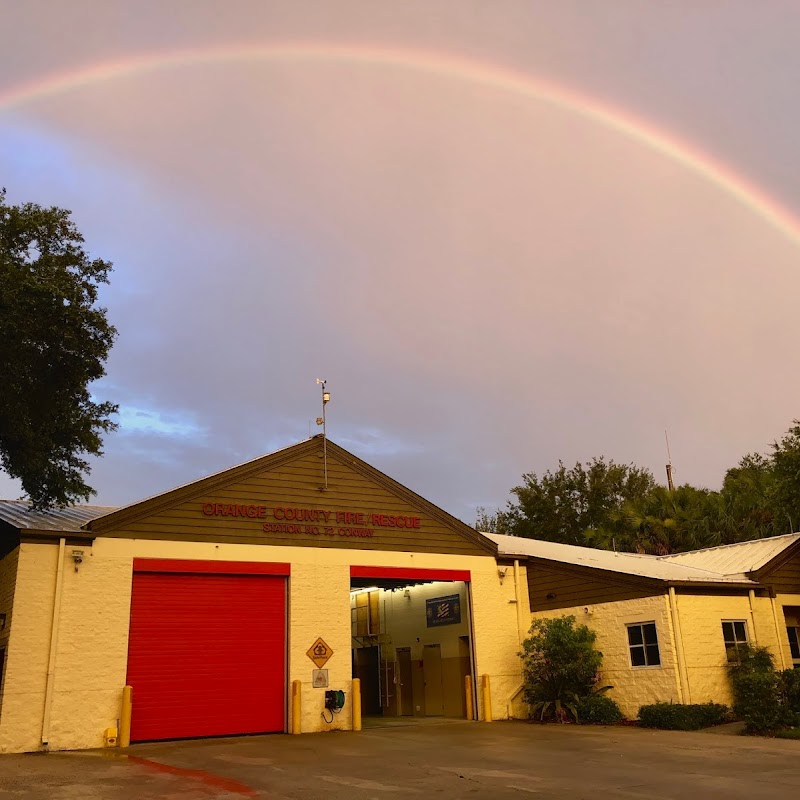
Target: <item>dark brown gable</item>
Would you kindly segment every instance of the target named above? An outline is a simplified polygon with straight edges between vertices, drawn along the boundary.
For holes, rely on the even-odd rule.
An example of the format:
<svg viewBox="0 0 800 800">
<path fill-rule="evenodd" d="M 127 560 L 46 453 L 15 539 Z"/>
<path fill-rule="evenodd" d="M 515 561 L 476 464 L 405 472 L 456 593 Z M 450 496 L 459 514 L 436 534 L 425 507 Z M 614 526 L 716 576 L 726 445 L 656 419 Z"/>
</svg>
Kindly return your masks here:
<svg viewBox="0 0 800 800">
<path fill-rule="evenodd" d="M 322 439 L 316 438 L 118 511 L 89 523 L 92 532 L 100 536 L 227 543 L 265 544 L 476 555 L 495 555 L 496 545 L 479 533 L 328 440 L 328 487 L 323 489 Z"/>
<path fill-rule="evenodd" d="M 770 587 L 777 593 L 792 594 L 800 594 L 800 542 L 795 542 L 774 560 L 759 571 L 757 578 L 763 585 Z"/>
<path fill-rule="evenodd" d="M 531 559 L 527 565 L 530 605 L 532 612 L 642 598 L 663 594 L 667 589 L 660 582 L 633 576 L 618 575 L 597 569 L 570 565 L 555 564 L 548 561 Z"/>
</svg>

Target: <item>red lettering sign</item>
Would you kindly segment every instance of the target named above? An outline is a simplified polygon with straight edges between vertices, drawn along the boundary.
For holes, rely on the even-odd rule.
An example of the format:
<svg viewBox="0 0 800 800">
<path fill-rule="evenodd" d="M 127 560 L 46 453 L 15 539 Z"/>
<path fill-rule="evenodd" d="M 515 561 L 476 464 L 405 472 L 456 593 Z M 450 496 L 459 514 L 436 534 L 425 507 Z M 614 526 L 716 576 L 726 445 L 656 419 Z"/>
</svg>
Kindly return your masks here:
<svg viewBox="0 0 800 800">
<path fill-rule="evenodd" d="M 276 533 L 306 533 L 314 535 L 323 535 L 349 537 L 373 537 L 376 528 L 421 529 L 421 518 L 416 516 L 396 515 L 344 510 L 335 510 L 282 506 L 276 506 L 271 509 L 271 514 L 278 523 L 264 523 L 262 527 L 265 532 Z M 251 504 L 202 502 L 201 511 L 204 516 L 231 517 L 240 517 L 248 519 L 263 519 L 269 516 L 270 509 L 266 506 Z M 337 527 L 330 527 L 333 522 Z"/>
</svg>

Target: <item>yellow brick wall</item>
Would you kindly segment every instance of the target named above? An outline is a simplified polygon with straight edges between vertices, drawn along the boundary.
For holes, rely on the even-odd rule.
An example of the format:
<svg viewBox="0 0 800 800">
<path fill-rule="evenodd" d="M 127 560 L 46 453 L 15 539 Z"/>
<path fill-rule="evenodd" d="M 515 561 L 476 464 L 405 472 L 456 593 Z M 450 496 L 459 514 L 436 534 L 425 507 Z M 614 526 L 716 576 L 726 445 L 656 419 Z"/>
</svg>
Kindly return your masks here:
<svg viewBox="0 0 800 800">
<path fill-rule="evenodd" d="M 732 700 L 726 669 L 727 660 L 722 631 L 722 620 L 741 620 L 747 623 L 748 637 L 751 642 L 769 648 L 777 655 L 777 637 L 769 597 L 755 597 L 752 616 L 748 595 L 678 594 L 676 599 L 682 632 L 689 689 L 688 702 L 697 703 L 714 702 L 730 704 Z"/>
<path fill-rule="evenodd" d="M 527 589 L 527 574 L 524 565 L 519 568 L 519 586 L 515 587 L 513 570 L 510 566 L 501 584 L 497 566 L 493 558 L 480 570 L 473 570 L 473 579 L 471 588 L 475 637 L 476 665 L 476 679 L 480 687 L 480 676 L 487 673 L 490 677 L 492 715 L 494 719 L 523 718 L 527 716 L 527 710 L 521 699 L 522 677 L 521 661 L 517 655 L 521 648 L 521 641 L 526 631 L 525 621 L 530 619 L 530 608 Z M 517 596 L 520 608 L 520 624 L 517 617 Z M 481 708 L 479 718 L 484 718 Z"/>
<path fill-rule="evenodd" d="M 800 594 L 791 594 L 781 593 L 776 596 L 775 601 L 775 610 L 778 621 L 776 639 L 780 642 L 779 646 L 775 648 L 777 669 L 792 668 L 793 664 L 788 637 L 786 629 L 787 622 L 784 613 L 784 606 L 791 609 L 790 613 L 795 614 L 800 606 Z"/>
<path fill-rule="evenodd" d="M 0 752 L 13 752 L 39 749 L 41 741 L 44 702 L 55 586 L 58 545 L 34 545 L 22 544 L 18 549 L 17 581 L 14 602 L 13 618 L 9 633 L 4 684 L 2 715 L 0 719 Z"/>
<path fill-rule="evenodd" d="M 619 704 L 626 717 L 635 718 L 641 705 L 659 702 L 680 702 L 672 623 L 666 595 L 553 610 L 534 612 L 531 618 L 553 618 L 564 615 L 574 615 L 578 624 L 584 624 L 597 633 L 596 647 L 603 653 L 602 684 L 609 684 L 614 687 L 608 694 Z M 655 622 L 658 636 L 661 667 L 635 668 L 631 666 L 626 625 L 639 622 Z"/>
<path fill-rule="evenodd" d="M 202 543 L 100 538 L 85 548 L 83 563 L 75 573 L 69 546 L 65 555 L 60 634 L 58 642 L 50 740 L 50 749 L 77 749 L 103 746 L 103 730 L 116 724 L 127 667 L 127 650 L 133 558 L 140 557 L 277 562 L 289 562 L 292 566 L 289 594 L 289 681 L 302 680 L 302 727 L 304 732 L 351 728 L 351 684 L 349 572 L 350 564 L 391 567 L 470 569 L 472 576 L 477 674 L 490 673 L 494 716 L 500 718 L 509 714 L 510 698 L 521 682 L 514 582 L 510 573 L 501 587 L 494 557 L 485 557 L 260 545 Z M 38 749 L 40 741 L 58 546 L 35 544 L 20 547 L 18 588 L 15 603 L 15 625 L 9 650 L 6 707 L 0 723 L 0 753 Z M 310 687 L 312 664 L 305 653 L 318 636 L 323 637 L 335 653 L 328 663 L 330 687 L 347 692 L 346 708 L 329 726 L 322 721 L 324 690 Z M 524 614 L 530 614 L 522 591 Z"/>
</svg>

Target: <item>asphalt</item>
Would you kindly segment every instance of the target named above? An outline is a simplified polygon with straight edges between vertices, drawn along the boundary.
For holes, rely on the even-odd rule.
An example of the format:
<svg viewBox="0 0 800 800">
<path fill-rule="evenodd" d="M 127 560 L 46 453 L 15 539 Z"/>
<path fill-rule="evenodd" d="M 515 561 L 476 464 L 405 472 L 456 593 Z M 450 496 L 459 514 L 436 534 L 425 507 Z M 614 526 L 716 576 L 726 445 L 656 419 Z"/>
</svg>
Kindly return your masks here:
<svg viewBox="0 0 800 800">
<path fill-rule="evenodd" d="M 479 798 L 632 798 L 696 800 L 700 798 L 781 800 L 800 797 L 800 742 L 616 727 L 537 725 L 521 722 L 467 723 L 377 728 L 357 733 L 335 733 L 295 736 L 281 735 L 137 745 L 121 750 L 0 756 L 0 797 L 45 800 L 194 800 L 254 798 L 320 800 L 420 797 Z"/>
</svg>

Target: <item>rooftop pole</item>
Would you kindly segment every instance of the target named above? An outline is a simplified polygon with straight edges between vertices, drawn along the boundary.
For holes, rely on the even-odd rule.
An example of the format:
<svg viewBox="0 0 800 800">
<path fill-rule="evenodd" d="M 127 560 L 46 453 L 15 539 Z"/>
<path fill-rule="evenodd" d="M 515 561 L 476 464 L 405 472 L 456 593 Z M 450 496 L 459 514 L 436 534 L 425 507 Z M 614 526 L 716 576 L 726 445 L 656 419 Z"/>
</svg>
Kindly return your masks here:
<svg viewBox="0 0 800 800">
<path fill-rule="evenodd" d="M 317 378 L 316 383 L 321 386 L 322 402 L 322 416 L 317 418 L 317 425 L 321 425 L 323 430 L 323 489 L 327 491 L 328 485 L 327 462 L 327 444 L 326 421 L 326 406 L 329 401 L 331 396 L 326 387 L 327 380 L 323 379 Z"/>
</svg>

